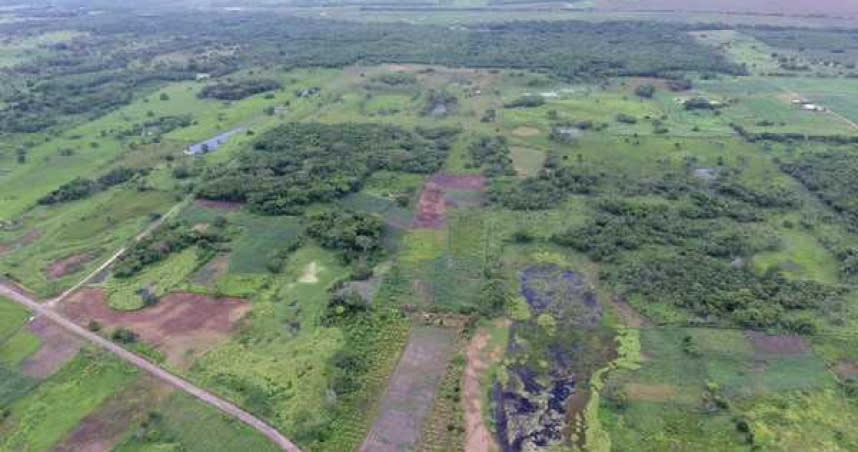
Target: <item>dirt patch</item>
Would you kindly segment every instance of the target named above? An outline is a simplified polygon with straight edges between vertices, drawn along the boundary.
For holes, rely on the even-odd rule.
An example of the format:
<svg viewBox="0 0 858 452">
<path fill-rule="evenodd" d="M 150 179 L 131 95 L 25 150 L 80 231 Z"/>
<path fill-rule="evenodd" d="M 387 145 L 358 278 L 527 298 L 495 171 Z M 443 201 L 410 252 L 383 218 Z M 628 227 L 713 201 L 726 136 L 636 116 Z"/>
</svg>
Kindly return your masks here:
<svg viewBox="0 0 858 452">
<path fill-rule="evenodd" d="M 53 280 L 80 271 L 86 263 L 91 261 L 96 258 L 96 253 L 92 252 L 86 252 L 84 253 L 75 254 L 65 258 L 56 260 L 49 264 L 45 271 L 46 275 Z"/>
<path fill-rule="evenodd" d="M 17 243 L 22 246 L 25 246 L 33 242 L 42 236 L 42 231 L 36 229 L 32 229 L 23 235 L 22 237 L 18 239 Z"/>
<path fill-rule="evenodd" d="M 746 333 L 751 340 L 756 353 L 760 355 L 795 355 L 805 353 L 810 349 L 799 335 L 768 335 L 761 332 L 750 331 Z"/>
<path fill-rule="evenodd" d="M 636 77 L 630 79 L 626 81 L 627 85 L 633 90 L 643 85 L 651 85 L 659 89 L 664 90 L 668 90 L 667 84 L 665 79 L 650 77 Z"/>
<path fill-rule="evenodd" d="M 143 340 L 161 350 L 166 356 L 169 363 L 181 367 L 188 365 L 193 354 L 203 352 L 217 343 L 227 338 L 235 329 L 236 323 L 250 310 L 251 305 L 244 300 L 233 298 L 214 298 L 206 295 L 189 293 L 174 293 L 163 296 L 155 306 L 138 311 L 114 311 L 108 305 L 104 291 L 97 288 L 83 288 L 67 299 L 62 308 L 66 315 L 77 323 L 86 326 L 92 320 L 99 322 L 106 331 L 119 327 L 128 328 L 139 335 Z"/>
<path fill-rule="evenodd" d="M 302 283 L 313 284 L 318 283 L 318 275 L 319 267 L 317 263 L 314 261 L 307 265 L 304 269 L 302 276 L 299 278 L 299 282 Z"/>
<path fill-rule="evenodd" d="M 444 226 L 445 222 L 446 208 L 446 203 L 443 191 L 439 185 L 430 181 L 426 185 L 421 193 L 417 206 L 417 213 L 412 223 L 412 227 L 418 229 L 438 229 Z"/>
<path fill-rule="evenodd" d="M 146 376 L 108 399 L 80 422 L 75 429 L 54 448 L 54 452 L 108 452 L 120 441 L 131 425 L 139 421 L 173 391 L 169 386 L 159 383 L 150 377 Z"/>
<path fill-rule="evenodd" d="M 430 179 L 430 182 L 436 184 L 443 190 L 484 190 L 486 183 L 485 177 L 481 175 L 456 175 L 441 173 L 433 175 Z"/>
<path fill-rule="evenodd" d="M 486 452 L 498 450 L 498 445 L 493 435 L 486 426 L 484 421 L 482 401 L 483 389 L 480 384 L 483 377 L 490 366 L 501 358 L 503 350 L 485 350 L 488 343 L 488 334 L 486 330 L 479 328 L 465 350 L 466 364 L 463 380 L 463 401 L 465 416 L 465 452 Z"/>
<path fill-rule="evenodd" d="M 425 185 L 417 203 L 416 212 L 411 227 L 419 229 L 439 229 L 445 225 L 447 207 L 454 207 L 460 205 L 469 205 L 468 198 L 480 199 L 482 193 L 485 189 L 486 182 L 484 177 L 480 175 L 456 175 L 440 173 L 432 176 Z M 476 196 L 468 196 L 468 192 L 473 194 Z"/>
<path fill-rule="evenodd" d="M 512 135 L 520 137 L 532 137 L 540 135 L 542 133 L 539 129 L 532 127 L 526 127 L 518 127 L 512 130 Z"/>
<path fill-rule="evenodd" d="M 231 211 L 236 211 L 240 209 L 244 204 L 239 202 L 223 201 L 212 200 L 202 199 L 198 199 L 194 202 L 199 206 L 212 209 Z"/>
<path fill-rule="evenodd" d="M 193 282 L 207 287 L 211 287 L 228 271 L 229 265 L 229 256 L 225 255 L 220 255 L 211 260 L 204 266 L 197 271 L 192 278 Z"/>
<path fill-rule="evenodd" d="M 391 379 L 383 401 L 380 415 L 375 421 L 369 434 L 359 450 L 363 452 L 396 452 L 404 450 L 413 450 L 418 443 L 419 435 L 423 421 L 432 405 L 439 385 L 445 371 L 447 363 L 455 348 L 456 338 L 456 330 L 421 326 L 414 328 L 405 351 Z"/>
<path fill-rule="evenodd" d="M 12 242 L 0 243 L 0 255 L 9 252 L 13 250 L 17 247 L 22 247 L 28 245 L 32 243 L 40 237 L 41 237 L 42 233 L 39 229 L 31 229 L 20 237 Z"/>
<path fill-rule="evenodd" d="M 677 392 L 674 386 L 666 384 L 648 384 L 630 383 L 625 385 L 625 390 L 629 398 L 634 400 L 655 401 L 664 401 L 673 398 Z"/>
<path fill-rule="evenodd" d="M 24 360 L 21 364 L 21 369 L 24 374 L 36 378 L 45 378 L 52 374 L 77 354 L 82 345 L 81 341 L 47 319 L 39 316 L 27 325 L 27 329 L 38 336 L 41 340 L 41 346 L 35 353 Z"/>
<path fill-rule="evenodd" d="M 648 328 L 653 326 L 652 323 L 645 318 L 639 313 L 628 303 L 624 297 L 618 296 L 612 297 L 612 302 L 615 308 L 617 314 L 621 321 L 627 326 L 631 328 Z"/>
<path fill-rule="evenodd" d="M 836 373 L 842 377 L 854 378 L 858 378 L 858 364 L 853 361 L 847 360 L 840 360 L 835 367 Z"/>
</svg>

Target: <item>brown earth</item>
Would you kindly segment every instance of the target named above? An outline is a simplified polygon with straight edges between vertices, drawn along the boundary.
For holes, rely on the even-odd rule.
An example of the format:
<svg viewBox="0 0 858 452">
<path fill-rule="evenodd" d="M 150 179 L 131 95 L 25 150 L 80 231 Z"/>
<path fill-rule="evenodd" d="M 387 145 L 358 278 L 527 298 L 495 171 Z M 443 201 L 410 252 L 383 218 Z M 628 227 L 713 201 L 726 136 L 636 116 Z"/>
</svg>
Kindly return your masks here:
<svg viewBox="0 0 858 452">
<path fill-rule="evenodd" d="M 674 386 L 667 384 L 648 384 L 630 383 L 625 385 L 626 392 L 629 398 L 634 400 L 655 401 L 663 401 L 668 400 L 676 395 L 676 389 Z"/>
<path fill-rule="evenodd" d="M 229 265 L 229 255 L 219 255 L 211 260 L 194 274 L 192 278 L 193 282 L 207 287 L 211 287 L 228 271 Z"/>
<path fill-rule="evenodd" d="M 198 199 L 194 202 L 198 205 L 202 207 L 213 209 L 232 211 L 239 210 L 244 204 L 239 202 L 223 201 L 200 199 Z"/>
<path fill-rule="evenodd" d="M 416 209 L 416 213 L 412 222 L 412 228 L 421 229 L 439 229 L 445 225 L 446 213 L 448 205 L 454 204 L 445 194 L 445 190 L 480 191 L 485 190 L 485 178 L 480 175 L 456 175 L 439 173 L 432 176 L 425 185 L 420 195 Z"/>
<path fill-rule="evenodd" d="M 802 15 L 806 14 L 823 15 L 858 15 L 858 5 L 854 1 L 842 0 L 818 0 L 814 1 L 800 0 L 715 0 L 699 1 L 677 0 L 647 0 L 640 2 L 630 2 L 626 0 L 599 0 L 596 8 L 609 10 L 664 11 L 728 12 L 770 14 L 793 14 Z"/>
<path fill-rule="evenodd" d="M 445 224 L 446 202 L 443 192 L 440 186 L 432 182 L 428 182 L 421 193 L 417 206 L 417 211 L 411 227 L 418 229 L 439 229 Z"/>
<path fill-rule="evenodd" d="M 21 369 L 24 374 L 36 378 L 45 378 L 52 374 L 77 354 L 82 345 L 81 341 L 58 326 L 41 316 L 37 316 L 33 321 L 27 324 L 27 329 L 36 335 L 41 339 L 41 344 L 39 349 L 21 363 Z"/>
<path fill-rule="evenodd" d="M 144 416 L 158 405 L 166 396 L 172 392 L 172 388 L 156 381 L 148 376 L 144 376 L 137 382 L 114 395 L 100 405 L 79 423 L 76 428 L 53 449 L 54 452 L 108 452 L 118 443 L 133 424 L 142 420 Z"/>
<path fill-rule="evenodd" d="M 518 127 L 513 130 L 512 134 L 519 137 L 532 137 L 540 135 L 541 131 L 539 129 L 532 127 L 527 127 L 521 126 L 523 127 Z"/>
<path fill-rule="evenodd" d="M 25 246 L 33 242 L 40 237 L 41 237 L 42 233 L 39 229 L 31 229 L 23 235 L 14 241 L 10 242 L 0 243 L 0 255 L 11 251 L 17 247 L 21 246 Z"/>
<path fill-rule="evenodd" d="M 16 241 L 18 245 L 23 246 L 27 245 L 33 242 L 43 235 L 41 230 L 35 229 L 31 229 L 20 238 Z"/>
<path fill-rule="evenodd" d="M 433 175 L 430 179 L 430 182 L 434 183 L 444 190 L 481 190 L 485 189 L 486 181 L 484 176 L 480 175 L 456 175 L 441 173 Z"/>
<path fill-rule="evenodd" d="M 390 380 L 387 391 L 382 402 L 380 415 L 375 419 L 371 430 L 359 450 L 363 452 L 395 452 L 414 449 L 418 443 L 421 426 L 435 398 L 435 394 L 446 369 L 447 363 L 454 351 L 457 333 L 454 329 L 419 326 L 413 329 L 409 342 Z"/>
<path fill-rule="evenodd" d="M 63 305 L 62 310 L 67 317 L 81 325 L 88 325 L 91 320 L 97 321 L 107 331 L 121 326 L 135 332 L 146 342 L 156 347 L 165 354 L 169 363 L 181 367 L 188 365 L 192 354 L 202 352 L 228 337 L 235 329 L 236 323 L 250 310 L 251 305 L 244 300 L 233 298 L 214 298 L 206 295 L 187 293 L 172 293 L 162 297 L 156 305 L 139 311 L 114 311 L 107 305 L 105 292 L 97 288 L 84 288 L 69 297 Z"/>
<path fill-rule="evenodd" d="M 751 340 L 753 346 L 757 354 L 764 355 L 795 355 L 807 352 L 810 349 L 800 336 L 796 335 L 768 335 L 761 332 L 750 331 L 746 333 Z"/>
<path fill-rule="evenodd" d="M 501 359 L 503 349 L 485 350 L 488 343 L 488 332 L 483 328 L 477 330 L 465 351 L 466 363 L 463 379 L 463 395 L 462 402 L 464 406 L 465 418 L 465 452 L 487 452 L 499 450 L 494 436 L 487 428 L 484 421 L 482 401 L 483 388 L 481 386 L 481 380 L 491 365 Z"/>
<path fill-rule="evenodd" d="M 624 297 L 620 296 L 613 296 L 612 301 L 617 314 L 621 321 L 627 326 L 631 328 L 645 328 L 652 327 L 651 323 L 639 313 L 628 303 Z"/>
<path fill-rule="evenodd" d="M 835 367 L 836 373 L 842 377 L 849 377 L 854 378 L 858 377 L 858 364 L 853 361 L 847 360 L 840 360 Z"/>
<path fill-rule="evenodd" d="M 62 277 L 69 274 L 75 273 L 81 270 L 84 264 L 92 260 L 96 257 L 96 254 L 92 252 L 84 252 L 53 261 L 46 269 L 45 272 L 48 277 L 54 279 Z"/>
</svg>

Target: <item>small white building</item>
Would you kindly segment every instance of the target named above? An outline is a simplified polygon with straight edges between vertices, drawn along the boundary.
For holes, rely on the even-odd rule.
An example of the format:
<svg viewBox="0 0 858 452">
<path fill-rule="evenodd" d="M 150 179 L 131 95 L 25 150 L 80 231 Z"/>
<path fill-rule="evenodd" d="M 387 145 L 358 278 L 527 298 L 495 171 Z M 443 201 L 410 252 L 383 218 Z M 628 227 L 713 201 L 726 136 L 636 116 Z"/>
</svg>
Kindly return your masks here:
<svg viewBox="0 0 858 452">
<path fill-rule="evenodd" d="M 805 103 L 801 105 L 801 109 L 805 111 L 820 112 L 825 112 L 827 109 L 823 106 L 811 103 Z"/>
</svg>

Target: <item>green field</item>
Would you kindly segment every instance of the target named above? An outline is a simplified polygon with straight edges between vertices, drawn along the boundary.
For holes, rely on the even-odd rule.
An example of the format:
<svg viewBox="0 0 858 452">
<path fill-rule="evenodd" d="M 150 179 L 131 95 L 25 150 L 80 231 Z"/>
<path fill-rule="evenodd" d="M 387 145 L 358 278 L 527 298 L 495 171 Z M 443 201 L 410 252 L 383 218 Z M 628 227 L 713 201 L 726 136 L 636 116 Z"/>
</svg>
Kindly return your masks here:
<svg viewBox="0 0 858 452">
<path fill-rule="evenodd" d="M 850 18 L 670 11 L 606 10 L 604 2 L 461 0 L 393 3 L 253 0 L 239 7 L 192 4 L 100 5 L 71 0 L 50 9 L 0 9 L 0 173 L 0 277 L 46 302 L 79 282 L 124 247 L 127 253 L 89 283 L 88 290 L 103 291 L 115 317 L 98 324 L 79 298 L 54 307 L 96 333 L 187 330 L 149 344 L 139 336 L 122 341 L 131 349 L 162 365 L 165 350 L 189 349 L 181 363 L 167 369 L 250 412 L 308 451 L 357 451 L 376 427 L 401 437 L 393 449 L 460 450 L 481 423 L 501 451 L 639 451 L 852 450 L 858 438 L 858 309 L 858 166 L 852 159 L 858 135 L 858 86 Z M 27 366 L 51 340 L 16 303 L 0 298 L 0 451 L 70 451 L 85 434 L 104 440 L 98 448 L 123 452 L 275 450 L 256 430 L 179 391 L 161 386 L 110 355 L 86 346 L 51 376 L 30 378 Z M 444 370 L 436 392 L 424 392 L 428 377 L 400 358 L 427 327 L 457 333 L 455 353 L 443 357 L 427 352 L 421 364 Z M 175 310 L 189 318 L 145 318 L 159 298 L 178 291 L 210 298 Z M 419 408 L 397 418 L 387 402 L 405 393 L 421 394 Z M 187 147 L 240 128 L 224 142 L 194 156 Z M 482 354 L 469 364 L 465 346 L 484 339 Z M 219 304 L 241 306 L 240 315 L 218 316 Z M 464 370 L 486 364 L 474 380 Z M 377 424 L 392 418 L 409 420 L 395 426 Z M 841 30 L 796 28 L 845 25 Z"/>
</svg>

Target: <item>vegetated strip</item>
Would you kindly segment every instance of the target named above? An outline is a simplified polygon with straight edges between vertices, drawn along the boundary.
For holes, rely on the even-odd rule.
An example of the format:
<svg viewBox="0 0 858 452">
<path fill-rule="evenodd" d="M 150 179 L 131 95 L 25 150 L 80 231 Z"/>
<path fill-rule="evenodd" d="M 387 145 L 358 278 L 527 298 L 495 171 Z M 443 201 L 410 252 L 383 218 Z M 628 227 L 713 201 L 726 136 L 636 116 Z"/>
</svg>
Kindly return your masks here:
<svg viewBox="0 0 858 452">
<path fill-rule="evenodd" d="M 36 314 L 41 315 L 57 324 L 72 333 L 107 350 L 123 360 L 161 380 L 185 392 L 235 418 L 251 426 L 287 452 L 302 452 L 297 446 L 271 426 L 235 405 L 220 398 L 165 370 L 143 358 L 100 336 L 81 327 L 67 319 L 58 313 L 42 305 L 7 285 L 0 283 L 0 294 L 26 307 Z"/>
</svg>

